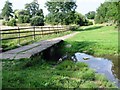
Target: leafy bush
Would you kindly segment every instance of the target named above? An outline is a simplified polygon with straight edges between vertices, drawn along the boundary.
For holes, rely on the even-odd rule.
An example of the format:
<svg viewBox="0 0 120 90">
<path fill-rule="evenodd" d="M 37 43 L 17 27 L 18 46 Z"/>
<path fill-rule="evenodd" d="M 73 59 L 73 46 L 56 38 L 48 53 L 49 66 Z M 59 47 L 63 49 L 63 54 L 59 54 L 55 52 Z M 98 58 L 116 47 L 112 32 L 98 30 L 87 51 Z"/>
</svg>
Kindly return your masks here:
<svg viewBox="0 0 120 90">
<path fill-rule="evenodd" d="M 27 15 L 25 15 L 24 18 L 24 23 L 29 23 L 30 21 L 30 17 Z"/>
<path fill-rule="evenodd" d="M 89 21 L 88 20 L 88 25 L 93 25 L 93 22 Z"/>
<path fill-rule="evenodd" d="M 2 25 L 7 25 L 7 21 L 2 21 Z"/>
<path fill-rule="evenodd" d="M 89 21 L 90 20 L 85 20 L 84 25 L 86 26 L 93 25 L 93 22 Z"/>
<path fill-rule="evenodd" d="M 30 21 L 30 17 L 27 15 L 19 15 L 18 18 L 18 23 L 29 23 Z"/>
<path fill-rule="evenodd" d="M 30 22 L 32 26 L 44 26 L 44 19 L 43 18 L 39 16 L 36 16 L 32 18 Z"/>
<path fill-rule="evenodd" d="M 74 25 L 70 25 L 69 30 L 75 30 L 79 28 L 79 25 L 72 24 Z"/>
<path fill-rule="evenodd" d="M 24 15 L 19 15 L 18 18 L 18 23 L 24 23 Z"/>
<path fill-rule="evenodd" d="M 16 26 L 16 20 L 14 19 L 10 19 L 12 20 L 8 21 L 7 25 L 10 26 Z"/>
</svg>

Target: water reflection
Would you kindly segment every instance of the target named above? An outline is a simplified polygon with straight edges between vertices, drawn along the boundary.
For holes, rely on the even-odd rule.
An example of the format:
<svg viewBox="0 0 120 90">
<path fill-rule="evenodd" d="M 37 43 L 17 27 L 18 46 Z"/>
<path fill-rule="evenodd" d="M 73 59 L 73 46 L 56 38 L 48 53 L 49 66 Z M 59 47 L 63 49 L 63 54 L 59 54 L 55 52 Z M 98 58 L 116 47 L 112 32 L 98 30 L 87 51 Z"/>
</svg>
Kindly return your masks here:
<svg viewBox="0 0 120 90">
<path fill-rule="evenodd" d="M 120 82 L 118 78 L 116 76 L 117 72 L 115 75 L 114 67 L 115 69 L 115 66 L 112 62 L 111 60 L 102 58 L 97 58 L 87 54 L 83 53 L 75 53 L 75 54 L 74 58 L 78 61 L 87 63 L 89 66 L 90 67 L 92 68 L 98 73 L 104 74 L 110 81 L 115 82 L 118 86 L 119 88 L 120 86 Z"/>
</svg>

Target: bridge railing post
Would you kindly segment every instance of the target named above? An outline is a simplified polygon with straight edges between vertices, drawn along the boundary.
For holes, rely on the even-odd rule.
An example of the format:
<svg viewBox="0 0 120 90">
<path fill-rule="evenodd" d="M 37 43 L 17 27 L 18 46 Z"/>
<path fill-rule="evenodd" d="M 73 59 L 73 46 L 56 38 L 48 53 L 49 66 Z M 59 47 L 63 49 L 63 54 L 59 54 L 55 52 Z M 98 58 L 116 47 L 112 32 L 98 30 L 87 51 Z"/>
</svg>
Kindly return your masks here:
<svg viewBox="0 0 120 90">
<path fill-rule="evenodd" d="M 20 28 L 18 26 L 18 46 L 20 46 Z"/>
<path fill-rule="evenodd" d="M 43 32 L 42 27 L 41 25 L 41 30 L 42 34 L 40 35 L 43 35 Z"/>
<path fill-rule="evenodd" d="M 33 40 L 35 40 L 35 26 L 33 26 Z"/>
</svg>

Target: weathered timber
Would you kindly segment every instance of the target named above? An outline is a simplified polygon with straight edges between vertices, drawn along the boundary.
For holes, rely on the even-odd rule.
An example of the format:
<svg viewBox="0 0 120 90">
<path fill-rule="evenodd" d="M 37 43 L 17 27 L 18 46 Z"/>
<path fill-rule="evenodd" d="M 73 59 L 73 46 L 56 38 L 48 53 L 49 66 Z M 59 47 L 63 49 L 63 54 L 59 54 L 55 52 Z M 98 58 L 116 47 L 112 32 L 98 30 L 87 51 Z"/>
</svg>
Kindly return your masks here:
<svg viewBox="0 0 120 90">
<path fill-rule="evenodd" d="M 20 47 L 15 49 L 0 53 L 0 59 L 7 59 L 11 60 L 15 59 L 30 58 L 35 55 L 42 52 L 43 51 L 61 42 L 65 39 L 66 39 L 78 33 L 72 33 L 74 34 L 65 35 L 67 36 L 59 37 L 54 39 L 46 40 L 38 42 L 28 45 Z"/>
</svg>

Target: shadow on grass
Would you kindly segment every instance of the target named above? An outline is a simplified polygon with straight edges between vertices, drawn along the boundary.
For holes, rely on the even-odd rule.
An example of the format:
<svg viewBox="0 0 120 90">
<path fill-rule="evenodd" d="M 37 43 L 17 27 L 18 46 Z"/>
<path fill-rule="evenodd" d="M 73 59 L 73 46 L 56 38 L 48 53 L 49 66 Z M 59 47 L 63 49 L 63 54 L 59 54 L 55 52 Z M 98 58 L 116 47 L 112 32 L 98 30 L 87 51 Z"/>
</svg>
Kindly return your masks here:
<svg viewBox="0 0 120 90">
<path fill-rule="evenodd" d="M 80 28 L 72 31 L 88 31 L 93 30 L 97 30 L 103 27 L 104 26 L 92 26 L 92 27 Z"/>
<path fill-rule="evenodd" d="M 82 42 L 74 41 L 65 41 L 65 43 L 64 41 L 62 45 L 61 43 L 60 49 L 61 47 L 60 52 L 61 52 L 65 54 L 66 53 L 70 55 L 70 56 L 75 54 L 77 52 L 86 53 L 87 54 L 94 55 L 95 52 L 94 51 L 93 47 L 94 47 L 96 42 L 80 41 Z M 72 47 L 69 47 L 70 46 Z"/>
</svg>

